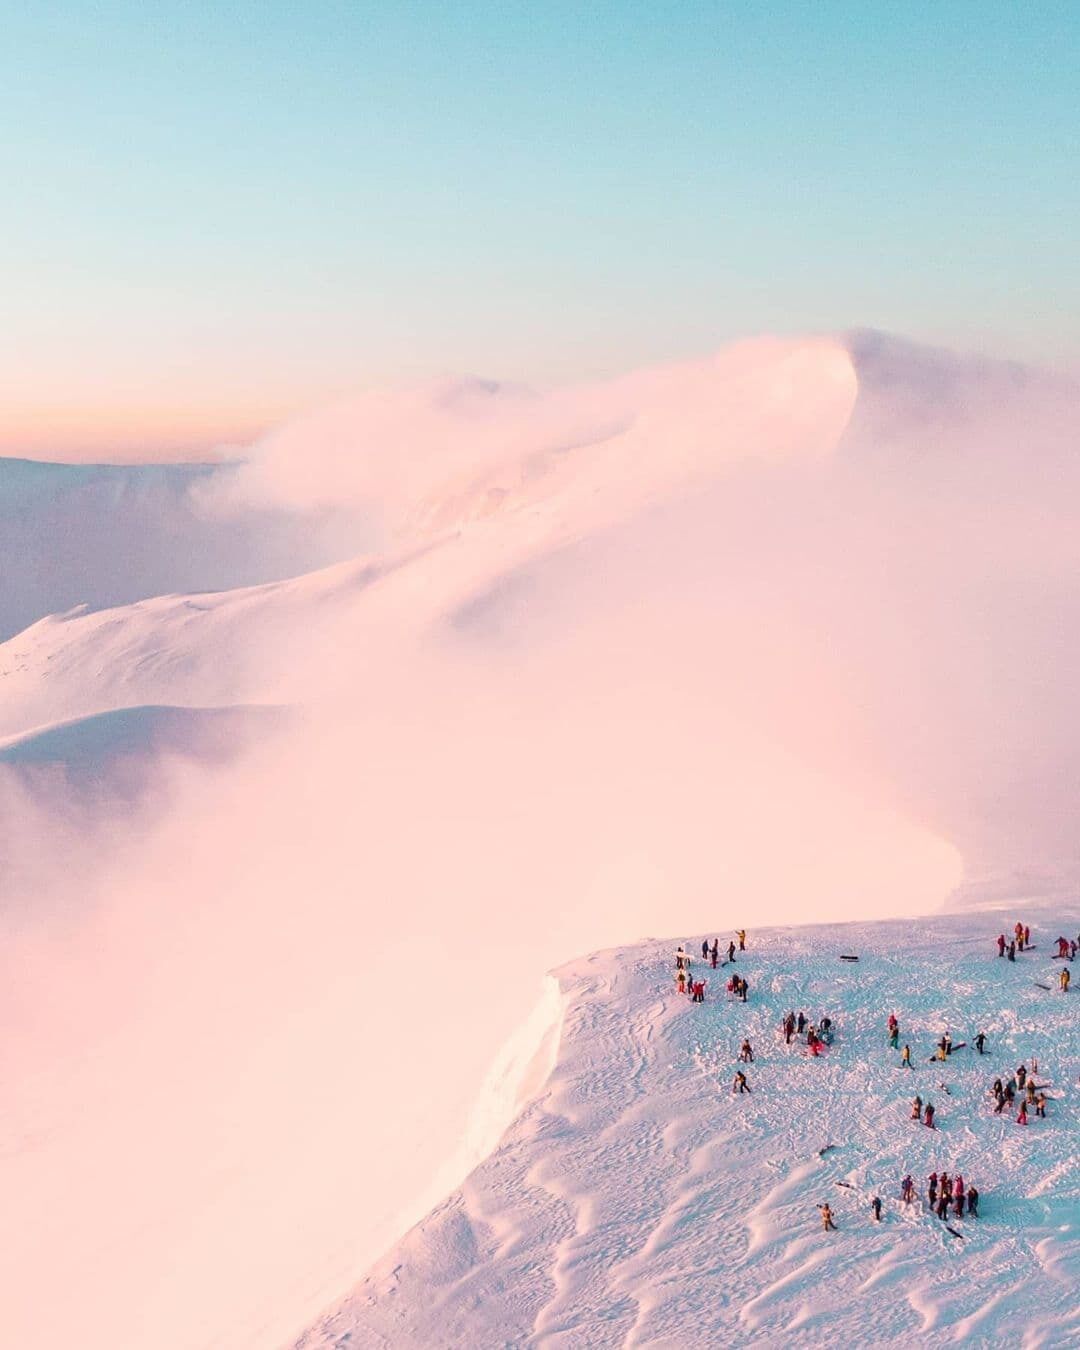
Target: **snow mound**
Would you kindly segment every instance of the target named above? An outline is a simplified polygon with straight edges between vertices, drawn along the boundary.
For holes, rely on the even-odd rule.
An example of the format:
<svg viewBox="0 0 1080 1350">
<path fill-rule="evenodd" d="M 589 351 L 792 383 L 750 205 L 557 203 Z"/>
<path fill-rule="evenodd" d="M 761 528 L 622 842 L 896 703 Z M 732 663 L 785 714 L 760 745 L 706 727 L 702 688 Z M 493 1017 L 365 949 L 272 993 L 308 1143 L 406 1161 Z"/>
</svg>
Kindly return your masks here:
<svg viewBox="0 0 1080 1350">
<path fill-rule="evenodd" d="M 348 1299 L 295 1342 L 296 1350 L 386 1346 L 535 1345 L 937 1345 L 949 1342 L 1065 1348 L 1080 1338 L 1080 1173 L 1077 1169 L 1080 1048 L 1076 995 L 1059 995 L 1049 945 L 1061 929 L 1075 933 L 1080 913 L 1029 915 L 1038 947 L 1011 964 L 993 954 L 1000 914 L 754 932 L 736 967 L 751 984 L 748 1004 L 729 1000 L 722 971 L 709 973 L 708 1002 L 695 1006 L 672 991 L 672 942 L 597 954 L 560 970 L 567 1005 L 557 1063 L 545 1088 L 463 1186 L 388 1253 Z M 992 1113 L 991 1082 L 1035 1058 L 1051 1099 L 1046 1119 L 1024 1126 Z M 957 1237 L 927 1209 L 927 1174 L 958 1171 L 981 1192 L 980 1217 L 947 1220 Z M 785 1045 L 779 1025 L 788 1008 L 833 1017 L 838 1036 L 823 1058 L 811 1059 L 802 1044 Z M 731 1084 L 744 1035 L 754 1047 L 749 1096 L 734 1097 Z M 908 1073 L 886 1043 L 885 1018 L 895 1010 L 915 1067 Z M 916 1091 L 938 1107 L 937 1130 L 910 1121 L 910 1102 Z M 928 1061 L 943 1030 L 967 1044 L 942 1065 Z M 900 1202 L 900 1181 L 910 1171 L 920 1199 L 909 1209 Z M 838 1231 L 824 1234 L 816 1206 L 829 1202 Z M 880 1226 L 870 1216 L 874 1194 L 885 1202 Z M 985 1057 L 971 1046 L 980 1028 L 988 1037 Z"/>
</svg>

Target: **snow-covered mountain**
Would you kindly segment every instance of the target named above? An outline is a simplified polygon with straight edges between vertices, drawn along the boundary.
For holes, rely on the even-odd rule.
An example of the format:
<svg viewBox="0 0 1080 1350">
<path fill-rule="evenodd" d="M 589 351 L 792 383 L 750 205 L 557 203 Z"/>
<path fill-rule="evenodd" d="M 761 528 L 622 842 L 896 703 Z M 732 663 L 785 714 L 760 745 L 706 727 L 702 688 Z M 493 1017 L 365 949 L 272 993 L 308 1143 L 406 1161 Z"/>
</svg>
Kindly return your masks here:
<svg viewBox="0 0 1080 1350">
<path fill-rule="evenodd" d="M 997 959 L 994 937 L 1013 917 L 996 912 L 887 923 L 754 931 L 734 965 L 714 971 L 697 959 L 694 974 L 708 980 L 707 1001 L 698 1005 L 674 991 L 674 942 L 593 954 L 558 971 L 565 1004 L 555 1068 L 488 1158 L 373 1268 L 351 1295 L 296 1341 L 295 1350 L 412 1346 L 871 1346 L 946 1345 L 1068 1347 L 1080 1340 L 1080 1171 L 1077 1167 L 1080 1045 L 1075 997 L 1059 994 L 1054 939 L 1063 928 L 1076 937 L 1080 909 L 1026 914 L 1035 947 L 1012 962 Z M 992 1080 L 1008 1080 L 1022 1063 L 1046 1089 L 1046 1114 L 1019 1125 L 1017 1107 L 995 1115 Z M 938 1218 L 926 1198 L 930 1172 L 961 1176 L 979 1192 L 978 1216 Z M 834 1042 L 814 1059 L 801 1035 L 786 1043 L 781 1024 L 788 1010 L 833 1019 Z M 910 1071 L 886 1041 L 890 1011 L 912 1053 Z M 933 1130 L 911 1119 L 914 1096 L 937 1107 Z M 724 990 L 733 969 L 749 981 L 745 1004 Z M 946 1031 L 957 1047 L 944 1064 L 931 1060 Z M 829 1204 L 837 1231 L 824 1233 L 818 1205 Z M 918 1198 L 905 1204 L 900 1183 L 911 1174 Z M 748 1095 L 731 1091 L 738 1070 L 747 1074 Z M 753 1063 L 739 1063 L 744 1038 L 751 1043 Z M 883 1201 L 880 1223 L 871 1212 L 874 1195 Z"/>
<path fill-rule="evenodd" d="M 964 883 L 973 898 L 1069 894 L 1077 874 L 1075 753 L 1076 463 L 1061 427 L 1076 424 L 1076 393 L 1064 384 L 859 335 L 855 339 L 757 340 L 700 361 L 543 396 L 482 381 L 368 395 L 281 429 L 228 469 L 74 470 L 0 462 L 6 623 L 30 623 L 0 645 L 0 861 L 4 1106 L 5 1338 L 22 1346 L 263 1347 L 296 1334 L 482 1158 L 513 1118 L 521 1064 L 531 1085 L 555 1014 L 546 972 L 578 953 L 710 925 L 926 912 Z"/>
</svg>

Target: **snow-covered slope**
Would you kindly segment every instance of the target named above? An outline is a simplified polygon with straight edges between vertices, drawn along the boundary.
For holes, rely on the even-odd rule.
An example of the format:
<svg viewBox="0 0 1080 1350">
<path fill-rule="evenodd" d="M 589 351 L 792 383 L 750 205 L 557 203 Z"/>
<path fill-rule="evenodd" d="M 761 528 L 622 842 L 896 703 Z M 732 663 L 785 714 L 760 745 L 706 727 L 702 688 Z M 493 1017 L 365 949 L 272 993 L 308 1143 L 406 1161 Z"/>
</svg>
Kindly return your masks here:
<svg viewBox="0 0 1080 1350">
<path fill-rule="evenodd" d="M 0 1242 L 2 1333 L 24 1350 L 53 1346 L 264 1349 L 301 1329 L 462 1176 L 507 1118 L 515 1088 L 536 1079 L 553 1016 L 544 973 L 573 954 L 747 911 L 772 921 L 925 912 L 965 880 L 1010 895 L 1066 893 L 1080 870 L 1075 834 L 1077 719 L 1071 656 L 1078 602 L 1073 460 L 1061 444 L 1072 403 L 1033 416 L 1027 384 L 1019 411 L 993 371 L 979 373 L 980 405 L 1010 406 L 1009 435 L 987 439 L 985 417 L 971 420 L 965 372 L 904 348 L 772 338 L 590 388 L 535 395 L 479 380 L 363 398 L 282 429 L 227 475 L 84 471 L 88 482 L 17 465 L 0 550 L 18 606 L 55 609 L 0 645 L 0 1019 L 11 1033 L 0 1046 L 0 1184 L 10 1220 Z M 885 453 L 863 453 L 880 427 Z"/>
<path fill-rule="evenodd" d="M 0 458 L 0 555 L 3 561 L 3 584 L 0 588 L 0 641 L 43 616 L 83 603 L 96 607 L 120 604 L 166 592 L 234 587 L 281 578 L 348 556 L 364 546 L 363 530 L 355 522 L 329 510 L 318 512 L 290 510 L 279 505 L 222 511 L 217 503 L 239 471 L 237 465 L 69 465 Z"/>
<path fill-rule="evenodd" d="M 1075 936 L 1080 910 L 1028 915 L 1037 949 L 1011 963 L 996 958 L 993 939 L 1012 913 L 753 932 L 735 967 L 751 985 L 746 1005 L 724 993 L 725 971 L 710 973 L 707 1003 L 695 1006 L 672 989 L 673 942 L 602 953 L 573 962 L 559 972 L 566 1002 L 561 1047 L 549 1083 L 465 1184 L 395 1246 L 345 1301 L 296 1342 L 297 1350 L 411 1346 L 935 1346 L 1068 1347 L 1080 1343 L 1080 1081 L 1080 1002 L 1059 993 L 1049 946 L 1062 928 Z M 1023 1125 L 992 1113 L 991 1082 L 1036 1059 L 1050 1098 L 1046 1117 Z M 927 1175 L 961 1172 L 981 1193 L 980 1217 L 948 1220 L 957 1237 L 927 1210 Z M 783 1038 L 779 1024 L 788 1009 L 833 1017 L 836 1041 L 820 1060 Z M 912 1054 L 912 1072 L 886 1044 L 885 1017 L 894 1010 Z M 742 1038 L 752 1042 L 748 1097 L 731 1093 Z M 938 1108 L 934 1131 L 909 1119 L 915 1092 Z M 968 1042 L 943 1065 L 929 1061 L 939 1035 Z M 911 1172 L 920 1197 L 910 1209 L 900 1202 L 900 1181 Z M 824 1234 L 816 1205 L 828 1202 L 838 1231 Z M 880 1226 L 869 1211 L 874 1194 L 885 1202 Z M 984 1057 L 971 1044 L 980 1028 L 988 1038 Z"/>
</svg>

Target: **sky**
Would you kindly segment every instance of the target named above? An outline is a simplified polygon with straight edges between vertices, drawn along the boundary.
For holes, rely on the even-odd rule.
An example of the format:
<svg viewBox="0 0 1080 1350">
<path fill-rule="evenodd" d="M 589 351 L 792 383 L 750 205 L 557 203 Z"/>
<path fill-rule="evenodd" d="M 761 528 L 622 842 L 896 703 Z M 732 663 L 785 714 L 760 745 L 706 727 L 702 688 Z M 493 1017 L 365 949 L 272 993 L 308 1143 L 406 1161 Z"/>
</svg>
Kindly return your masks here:
<svg viewBox="0 0 1080 1350">
<path fill-rule="evenodd" d="M 1080 216 L 1080 7 L 1067 3 L 801 3 L 491 2 L 176 2 L 1 0 L 0 168 L 6 188 L 0 220 L 0 453 L 62 459 L 204 458 L 302 410 L 369 387 L 463 371 L 546 386 L 704 353 L 739 335 L 868 327 L 1070 367 L 1080 360 L 1080 274 L 1074 251 Z"/>
</svg>

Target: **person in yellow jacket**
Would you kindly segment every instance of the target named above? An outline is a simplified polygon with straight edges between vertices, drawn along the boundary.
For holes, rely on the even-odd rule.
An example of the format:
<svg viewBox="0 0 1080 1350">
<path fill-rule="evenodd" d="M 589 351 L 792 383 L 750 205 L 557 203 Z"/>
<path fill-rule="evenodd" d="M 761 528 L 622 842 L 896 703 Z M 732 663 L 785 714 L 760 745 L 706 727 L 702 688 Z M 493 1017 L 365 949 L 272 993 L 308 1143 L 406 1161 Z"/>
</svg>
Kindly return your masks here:
<svg viewBox="0 0 1080 1350">
<path fill-rule="evenodd" d="M 738 940 L 739 951 L 745 951 L 746 930 L 736 930 L 736 936 Z"/>
<path fill-rule="evenodd" d="M 1070 973 L 1068 967 L 1062 967 L 1059 977 L 1059 981 L 1062 992 L 1068 992 L 1070 981 Z"/>
</svg>

